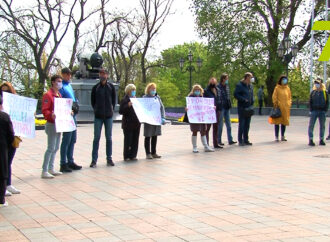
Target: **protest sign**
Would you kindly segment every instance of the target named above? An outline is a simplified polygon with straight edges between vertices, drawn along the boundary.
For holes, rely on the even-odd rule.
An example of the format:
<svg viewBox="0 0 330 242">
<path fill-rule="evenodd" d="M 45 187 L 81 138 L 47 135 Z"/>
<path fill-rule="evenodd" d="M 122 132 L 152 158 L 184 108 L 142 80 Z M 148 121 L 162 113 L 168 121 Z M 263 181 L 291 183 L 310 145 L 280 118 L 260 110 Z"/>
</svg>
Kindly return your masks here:
<svg viewBox="0 0 330 242">
<path fill-rule="evenodd" d="M 214 99 L 212 98 L 192 97 L 186 97 L 187 109 L 188 107 L 187 113 L 189 121 L 189 123 L 216 123 L 217 121 L 216 116 L 216 112 L 214 108 Z"/>
<path fill-rule="evenodd" d="M 3 108 L 5 112 L 9 114 L 13 125 L 15 135 L 18 136 L 30 138 L 35 138 L 35 119 L 34 115 L 36 111 L 37 101 L 36 99 L 29 98 L 5 92 L 3 92 Z"/>
<path fill-rule="evenodd" d="M 153 98 L 131 98 L 132 105 L 137 116 L 141 124 L 142 123 L 147 123 L 153 125 L 161 125 L 162 117 L 161 119 L 160 105 L 159 101 L 157 97 Z"/>
<path fill-rule="evenodd" d="M 76 130 L 76 126 L 72 115 L 72 106 L 73 100 L 69 98 L 54 98 L 54 112 L 56 116 L 55 121 L 56 133 L 63 132 L 70 132 Z"/>
</svg>

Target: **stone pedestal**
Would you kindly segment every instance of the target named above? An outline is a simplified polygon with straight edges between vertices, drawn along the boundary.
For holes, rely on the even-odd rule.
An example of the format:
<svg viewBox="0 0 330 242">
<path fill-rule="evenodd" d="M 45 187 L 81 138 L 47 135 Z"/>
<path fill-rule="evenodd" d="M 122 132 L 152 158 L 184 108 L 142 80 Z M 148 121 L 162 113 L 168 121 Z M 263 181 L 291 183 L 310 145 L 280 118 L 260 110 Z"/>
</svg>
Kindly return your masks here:
<svg viewBox="0 0 330 242">
<path fill-rule="evenodd" d="M 75 92 L 76 97 L 79 101 L 79 105 L 80 107 L 79 112 L 77 116 L 77 121 L 82 122 L 93 122 L 94 120 L 94 113 L 91 104 L 91 92 L 94 85 L 100 81 L 97 79 L 86 79 L 82 78 L 84 79 L 74 79 L 71 84 Z M 118 106 L 117 104 L 115 109 L 114 116 L 114 120 L 118 119 L 119 117 L 118 110 Z M 112 83 L 115 87 L 116 91 L 116 102 L 118 102 L 118 94 L 117 96 L 118 90 L 118 84 Z"/>
</svg>

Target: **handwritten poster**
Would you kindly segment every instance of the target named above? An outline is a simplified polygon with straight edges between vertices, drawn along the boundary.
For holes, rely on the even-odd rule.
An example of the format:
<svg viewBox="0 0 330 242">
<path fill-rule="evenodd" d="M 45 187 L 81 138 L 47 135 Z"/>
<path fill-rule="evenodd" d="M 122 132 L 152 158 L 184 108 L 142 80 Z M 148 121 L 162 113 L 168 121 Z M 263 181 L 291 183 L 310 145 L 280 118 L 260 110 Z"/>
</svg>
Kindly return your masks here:
<svg viewBox="0 0 330 242">
<path fill-rule="evenodd" d="M 76 126 L 72 115 L 72 106 L 73 100 L 69 98 L 54 98 L 54 112 L 56 116 L 55 121 L 56 132 L 58 133 L 63 132 L 70 132 L 76 130 Z"/>
<path fill-rule="evenodd" d="M 29 98 L 5 92 L 3 92 L 3 108 L 6 113 L 10 116 L 13 126 L 14 130 L 16 136 L 31 138 L 35 138 L 35 119 L 34 115 L 36 111 L 37 103 L 36 99 Z"/>
<path fill-rule="evenodd" d="M 161 125 L 161 120 L 160 104 L 158 98 L 154 97 L 156 98 L 131 98 L 132 105 L 136 114 L 138 118 L 141 123 L 147 123 L 153 125 Z"/>
<path fill-rule="evenodd" d="M 208 124 L 217 122 L 216 116 L 216 112 L 214 108 L 214 99 L 212 98 L 192 97 L 186 97 L 186 101 L 187 107 L 188 108 L 187 113 L 189 121 L 189 123 L 208 123 Z"/>
</svg>

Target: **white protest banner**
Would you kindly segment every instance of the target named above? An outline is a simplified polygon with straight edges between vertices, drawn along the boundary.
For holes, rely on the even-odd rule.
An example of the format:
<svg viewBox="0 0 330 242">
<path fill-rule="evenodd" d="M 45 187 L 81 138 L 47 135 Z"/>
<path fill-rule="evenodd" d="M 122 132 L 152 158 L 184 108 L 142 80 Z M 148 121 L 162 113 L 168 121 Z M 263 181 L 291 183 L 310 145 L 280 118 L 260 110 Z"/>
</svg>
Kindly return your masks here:
<svg viewBox="0 0 330 242">
<path fill-rule="evenodd" d="M 31 138 L 35 138 L 35 119 L 34 115 L 36 111 L 37 101 L 36 99 L 29 98 L 5 92 L 3 92 L 3 108 L 6 113 L 10 116 L 13 126 L 14 130 L 16 136 Z"/>
<path fill-rule="evenodd" d="M 72 115 L 72 106 L 73 100 L 69 98 L 54 98 L 54 112 L 56 116 L 55 121 L 56 133 L 63 132 L 70 132 L 76 130 L 76 126 Z"/>
<path fill-rule="evenodd" d="M 187 109 L 188 107 L 187 113 L 189 121 L 189 123 L 208 123 L 208 124 L 217 122 L 216 116 L 216 112 L 214 108 L 214 99 L 212 98 L 192 97 L 186 97 Z"/>
<path fill-rule="evenodd" d="M 136 114 L 138 118 L 141 123 L 147 123 L 153 125 L 161 125 L 162 118 L 161 117 L 160 109 L 160 105 L 159 101 L 157 97 L 153 98 L 131 98 L 132 105 Z"/>
</svg>

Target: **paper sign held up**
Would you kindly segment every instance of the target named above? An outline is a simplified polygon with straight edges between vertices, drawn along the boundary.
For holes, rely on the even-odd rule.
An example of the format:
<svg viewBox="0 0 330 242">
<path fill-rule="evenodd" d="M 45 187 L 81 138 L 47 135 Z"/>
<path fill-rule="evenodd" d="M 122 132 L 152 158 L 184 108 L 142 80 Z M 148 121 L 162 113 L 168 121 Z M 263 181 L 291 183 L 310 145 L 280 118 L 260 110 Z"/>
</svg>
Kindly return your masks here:
<svg viewBox="0 0 330 242">
<path fill-rule="evenodd" d="M 187 113 L 189 121 L 189 123 L 209 123 L 207 124 L 216 123 L 217 121 L 216 116 L 216 112 L 214 108 L 214 100 L 213 98 L 193 97 L 186 97 L 186 102 L 188 110 Z"/>
<path fill-rule="evenodd" d="M 55 121 L 56 132 L 58 133 L 63 132 L 71 132 L 77 129 L 72 115 L 72 106 L 73 100 L 69 98 L 54 98 L 54 112 L 56 116 Z"/>
</svg>

